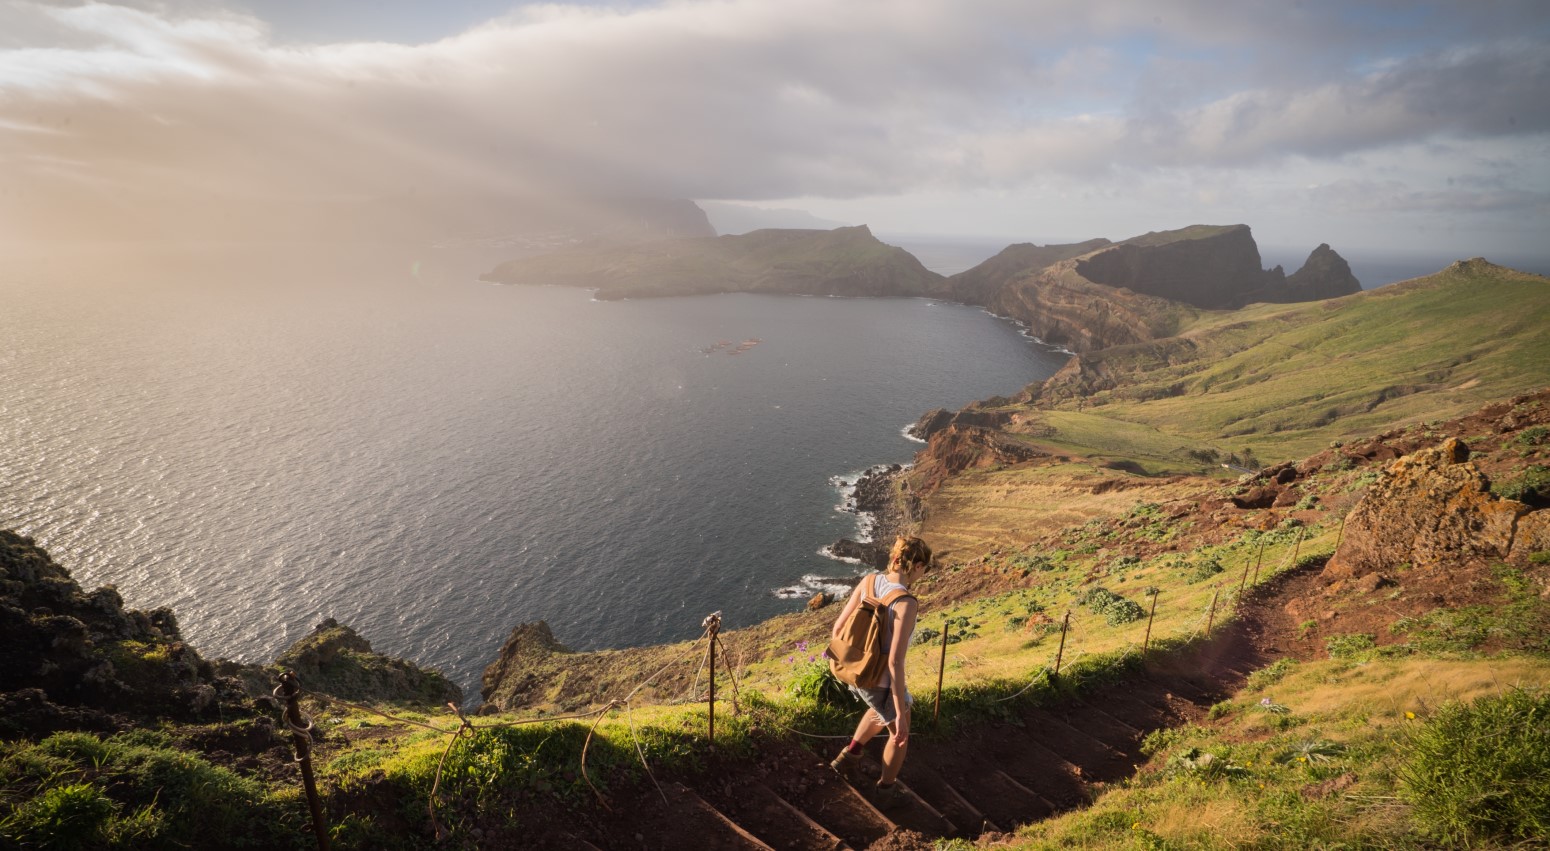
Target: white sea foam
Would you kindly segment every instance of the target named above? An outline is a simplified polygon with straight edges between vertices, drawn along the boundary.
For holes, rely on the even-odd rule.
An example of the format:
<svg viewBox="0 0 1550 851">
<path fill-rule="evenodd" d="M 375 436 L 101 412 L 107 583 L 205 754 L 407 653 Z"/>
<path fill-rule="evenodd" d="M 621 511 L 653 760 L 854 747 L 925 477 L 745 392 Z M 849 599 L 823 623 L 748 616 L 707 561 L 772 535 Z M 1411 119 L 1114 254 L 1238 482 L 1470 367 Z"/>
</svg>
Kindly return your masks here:
<svg viewBox="0 0 1550 851">
<path fill-rule="evenodd" d="M 916 443 L 926 444 L 928 441 L 917 436 L 913 432 L 916 422 L 910 422 L 901 427 L 900 434 L 906 439 Z"/>
<path fill-rule="evenodd" d="M 854 586 L 854 581 L 843 577 L 822 576 L 815 574 L 808 574 L 801 577 L 797 583 L 775 589 L 773 593 L 777 597 L 786 599 L 809 598 L 821 592 L 826 592 L 838 598 L 849 594 Z"/>
</svg>

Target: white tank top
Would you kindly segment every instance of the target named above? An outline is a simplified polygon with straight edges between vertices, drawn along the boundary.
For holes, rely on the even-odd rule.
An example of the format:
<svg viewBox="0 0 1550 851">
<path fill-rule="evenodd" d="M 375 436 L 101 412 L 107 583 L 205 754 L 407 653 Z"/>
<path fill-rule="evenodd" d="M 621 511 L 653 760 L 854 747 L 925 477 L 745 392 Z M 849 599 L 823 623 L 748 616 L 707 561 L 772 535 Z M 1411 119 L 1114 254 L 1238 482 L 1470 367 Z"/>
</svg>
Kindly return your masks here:
<svg viewBox="0 0 1550 851">
<path fill-rule="evenodd" d="M 895 590 L 909 591 L 907 587 L 899 583 L 889 581 L 886 574 L 879 573 L 873 578 L 872 597 L 879 600 Z M 887 608 L 887 617 L 883 619 L 883 637 L 885 653 L 891 651 L 894 607 L 900 604 L 903 600 L 897 600 Z M 891 688 L 891 674 L 886 666 L 877 684 L 877 688 Z M 906 648 L 913 635 L 905 636 Z"/>
</svg>

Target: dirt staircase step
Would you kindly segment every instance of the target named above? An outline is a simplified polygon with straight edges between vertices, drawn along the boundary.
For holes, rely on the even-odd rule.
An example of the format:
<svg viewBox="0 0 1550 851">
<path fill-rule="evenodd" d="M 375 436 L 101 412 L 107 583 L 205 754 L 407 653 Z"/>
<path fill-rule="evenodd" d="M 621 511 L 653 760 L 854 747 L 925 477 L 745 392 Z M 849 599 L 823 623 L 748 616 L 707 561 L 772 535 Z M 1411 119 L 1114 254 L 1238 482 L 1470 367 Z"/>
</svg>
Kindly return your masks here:
<svg viewBox="0 0 1550 851">
<path fill-rule="evenodd" d="M 549 835 L 544 840 L 544 844 L 555 851 L 603 851 L 591 843 L 570 834 Z"/>
<path fill-rule="evenodd" d="M 986 831 L 1000 831 L 999 827 L 992 821 L 951 784 L 934 771 L 916 762 L 906 766 L 905 774 L 912 789 L 921 797 L 927 800 L 955 826 L 955 832 L 948 835 L 973 838 Z"/>
<path fill-rule="evenodd" d="M 875 807 L 813 754 L 806 752 L 806 759 L 792 761 L 794 770 L 778 778 L 771 778 L 767 783 L 775 793 L 827 830 L 855 848 L 864 848 L 895 829 L 897 825 Z"/>
<path fill-rule="evenodd" d="M 1118 688 L 1091 695 L 1087 699 L 1102 705 L 1113 716 L 1144 733 L 1163 727 L 1174 726 L 1188 722 L 1200 709 L 1193 704 L 1178 698 L 1169 701 L 1166 690 L 1134 690 L 1132 694 Z"/>
<path fill-rule="evenodd" d="M 918 832 L 928 836 L 941 837 L 950 836 L 958 832 L 956 825 L 911 787 L 908 781 L 900 778 L 907 802 L 890 808 L 877 803 L 874 786 L 859 791 L 886 817 L 900 827 Z"/>
<path fill-rule="evenodd" d="M 1041 796 L 1021 784 L 1008 784 L 996 768 L 1001 759 L 987 756 L 990 752 L 963 742 L 936 743 L 930 748 L 919 747 L 921 743 L 912 745 L 911 762 L 928 767 L 932 773 L 948 784 L 976 810 L 1002 830 L 1009 830 L 1018 825 L 1046 817 L 1055 811 L 1055 807 Z"/>
<path fill-rule="evenodd" d="M 698 848 L 737 849 L 741 851 L 776 851 L 773 848 L 716 808 L 690 788 L 678 783 L 669 783 L 662 788 L 670 800 L 675 802 L 679 811 L 695 821 L 697 827 L 706 829 Z"/>
<path fill-rule="evenodd" d="M 1141 737 L 1134 727 L 1116 719 L 1100 708 L 1078 701 L 1071 701 L 1057 707 L 1051 707 L 1051 714 L 1078 730 L 1089 735 L 1121 753 L 1130 752 Z"/>
<path fill-rule="evenodd" d="M 1080 777 L 1089 778 L 1107 776 L 1133 769 L 1133 762 L 1125 754 L 1086 732 L 1071 726 L 1051 712 L 1040 710 L 1033 710 L 1025 715 L 1030 738 L 1058 754 L 1068 762 L 1081 767 Z"/>
<path fill-rule="evenodd" d="M 1078 807 L 1088 802 L 1084 769 L 1030 737 L 1019 737 L 1008 735 L 994 760 L 986 761 L 989 766 L 999 766 L 1003 771 L 1034 792 L 1057 809 Z"/>
<path fill-rule="evenodd" d="M 1146 732 L 1126 722 L 1111 712 L 1107 706 L 1090 701 L 1076 700 L 1071 703 L 1072 715 L 1091 719 L 1112 731 L 1105 739 L 1111 742 L 1127 738 L 1138 739 Z"/>
<path fill-rule="evenodd" d="M 777 851 L 847 851 L 851 848 L 842 839 L 823 827 L 763 783 L 752 781 L 738 784 L 733 796 L 721 795 L 714 799 L 718 807 Z"/>
</svg>

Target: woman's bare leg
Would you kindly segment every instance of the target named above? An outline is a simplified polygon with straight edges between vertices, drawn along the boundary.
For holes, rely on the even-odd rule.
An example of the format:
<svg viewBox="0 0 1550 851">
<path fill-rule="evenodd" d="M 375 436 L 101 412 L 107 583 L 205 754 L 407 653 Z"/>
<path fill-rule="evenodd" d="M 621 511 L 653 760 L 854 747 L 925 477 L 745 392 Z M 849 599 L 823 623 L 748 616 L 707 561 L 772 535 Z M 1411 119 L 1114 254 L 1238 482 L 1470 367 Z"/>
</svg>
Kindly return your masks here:
<svg viewBox="0 0 1550 851">
<path fill-rule="evenodd" d="M 852 737 L 859 745 L 864 745 L 878 733 L 887 728 L 881 723 L 874 711 L 868 709 L 862 716 Z"/>
<path fill-rule="evenodd" d="M 907 743 L 900 744 L 896 738 L 890 737 L 885 747 L 883 758 L 883 767 L 879 783 L 885 785 L 895 782 L 901 772 L 905 759 Z M 909 712 L 909 708 L 904 711 Z"/>
</svg>

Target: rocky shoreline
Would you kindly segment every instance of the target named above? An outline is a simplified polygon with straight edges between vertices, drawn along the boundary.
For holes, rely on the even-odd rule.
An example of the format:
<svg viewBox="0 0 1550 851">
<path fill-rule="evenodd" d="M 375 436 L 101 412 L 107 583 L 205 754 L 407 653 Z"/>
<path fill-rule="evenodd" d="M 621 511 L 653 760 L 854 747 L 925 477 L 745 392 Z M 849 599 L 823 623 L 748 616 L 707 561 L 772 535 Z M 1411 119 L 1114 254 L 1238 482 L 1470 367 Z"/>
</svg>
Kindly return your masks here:
<svg viewBox="0 0 1550 851">
<path fill-rule="evenodd" d="M 890 464 L 875 466 L 866 470 L 852 483 L 841 483 L 842 487 L 852 488 L 842 510 L 858 515 L 862 532 L 857 539 L 842 538 L 825 549 L 826 554 L 833 558 L 857 563 L 872 569 L 882 569 L 886 566 L 891 545 L 896 536 L 910 532 L 918 520 L 918 501 L 906 497 L 905 492 L 909 488 L 905 475 L 912 465 Z"/>
</svg>

